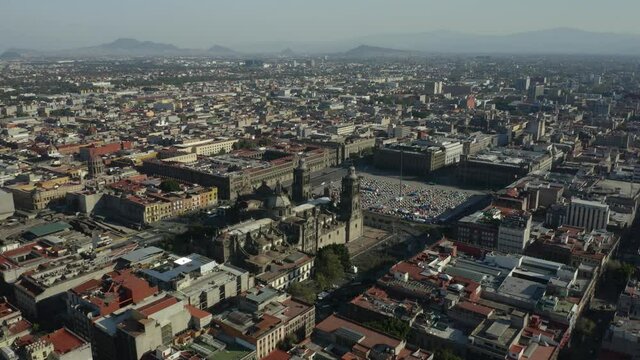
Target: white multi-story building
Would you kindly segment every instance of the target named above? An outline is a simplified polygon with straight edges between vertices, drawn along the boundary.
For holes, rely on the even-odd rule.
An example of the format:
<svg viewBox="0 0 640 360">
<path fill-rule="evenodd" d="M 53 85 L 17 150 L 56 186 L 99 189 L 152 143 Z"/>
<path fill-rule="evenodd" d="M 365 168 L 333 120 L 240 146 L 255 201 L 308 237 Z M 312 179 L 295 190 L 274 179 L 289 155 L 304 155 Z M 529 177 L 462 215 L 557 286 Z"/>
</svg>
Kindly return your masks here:
<svg viewBox="0 0 640 360">
<path fill-rule="evenodd" d="M 512 214 L 504 217 L 499 227 L 497 246 L 499 251 L 510 253 L 523 253 L 530 240 L 531 225 L 532 219 L 531 215 L 525 211 L 524 213 Z"/>
<path fill-rule="evenodd" d="M 445 166 L 459 163 L 460 159 L 463 154 L 464 148 L 463 144 L 461 142 L 453 141 L 451 142 L 445 141 L 441 143 L 445 151 Z"/>
<path fill-rule="evenodd" d="M 633 172 L 633 182 L 636 183 L 640 183 L 640 163 L 638 163 L 634 165 Z"/>
<path fill-rule="evenodd" d="M 425 84 L 425 90 L 427 94 L 434 95 L 442 94 L 443 90 L 443 82 L 441 81 L 430 81 Z"/>
<path fill-rule="evenodd" d="M 351 123 L 344 123 L 346 124 L 341 124 L 333 126 L 332 126 L 327 130 L 332 133 L 338 135 L 347 135 L 352 134 L 355 130 L 355 125 Z"/>
<path fill-rule="evenodd" d="M 0 190 L 0 220 L 6 219 L 14 214 L 15 210 L 13 197 L 12 193 L 4 191 L 5 190 Z"/>
<path fill-rule="evenodd" d="M 206 139 L 204 140 L 190 141 L 180 144 L 175 145 L 175 147 L 185 150 L 200 156 L 204 156 L 215 155 L 223 152 L 227 153 L 233 150 L 233 146 L 239 139 L 226 139 L 216 140 Z"/>
<path fill-rule="evenodd" d="M 572 198 L 568 211 L 566 219 L 566 223 L 572 226 L 582 227 L 589 231 L 596 229 L 599 230 L 606 229 L 609 219 L 610 210 L 608 205 L 602 203 L 597 201 L 590 201 L 577 198 Z"/>
</svg>

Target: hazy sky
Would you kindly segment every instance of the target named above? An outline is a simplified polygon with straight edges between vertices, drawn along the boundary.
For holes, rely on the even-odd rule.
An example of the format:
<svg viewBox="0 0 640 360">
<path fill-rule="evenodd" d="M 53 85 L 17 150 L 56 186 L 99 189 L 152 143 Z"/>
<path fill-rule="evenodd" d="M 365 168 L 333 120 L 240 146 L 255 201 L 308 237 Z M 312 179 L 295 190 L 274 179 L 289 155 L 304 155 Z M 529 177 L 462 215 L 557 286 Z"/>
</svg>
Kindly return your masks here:
<svg viewBox="0 0 640 360">
<path fill-rule="evenodd" d="M 214 44 L 230 45 L 272 41 L 315 41 L 344 39 L 373 34 L 432 31 L 442 29 L 487 34 L 499 34 L 559 27 L 567 27 L 606 32 L 640 33 L 637 16 L 640 11 L 640 0 L 313 0 L 41 0 L 0 0 L 0 48 L 19 47 L 43 49 L 56 49 L 101 44 L 123 37 L 172 43 L 182 47 L 204 48 Z"/>
</svg>

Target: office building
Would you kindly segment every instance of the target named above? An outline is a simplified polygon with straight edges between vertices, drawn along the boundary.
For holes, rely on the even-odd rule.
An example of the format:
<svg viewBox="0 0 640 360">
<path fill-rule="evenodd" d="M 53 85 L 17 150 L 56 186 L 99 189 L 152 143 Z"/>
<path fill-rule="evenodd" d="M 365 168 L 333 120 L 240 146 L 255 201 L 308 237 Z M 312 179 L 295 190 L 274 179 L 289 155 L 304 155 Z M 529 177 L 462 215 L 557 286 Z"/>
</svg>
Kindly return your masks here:
<svg viewBox="0 0 640 360">
<path fill-rule="evenodd" d="M 248 290 L 236 303 L 226 307 L 214 315 L 213 322 L 218 329 L 227 337 L 248 347 L 255 350 L 257 359 L 263 358 L 276 349 L 278 343 L 288 336 L 295 336 L 301 339 L 309 337 L 312 333 L 315 322 L 315 309 L 313 305 L 293 299 L 287 294 L 268 287 L 258 287 Z"/>
<path fill-rule="evenodd" d="M 3 220 L 14 215 L 15 209 L 13 197 L 13 193 L 0 189 L 0 220 Z"/>
<path fill-rule="evenodd" d="M 600 202 L 584 200 L 573 197 L 569 206 L 566 221 L 567 224 L 572 226 L 584 228 L 589 231 L 606 229 L 609 221 L 609 217 L 610 213 L 609 206 Z"/>
<path fill-rule="evenodd" d="M 227 264 L 219 264 L 203 255 L 193 254 L 182 257 L 167 253 L 154 261 L 152 266 L 143 266 L 139 274 L 153 286 L 173 294 L 177 298 L 183 300 L 188 304 L 200 309 L 207 309 L 226 299 L 236 296 L 253 286 L 253 278 L 249 271 Z"/>
<path fill-rule="evenodd" d="M 430 81 L 425 83 L 425 92 L 429 95 L 437 95 L 442 94 L 443 90 L 443 82 L 441 81 Z"/>
<path fill-rule="evenodd" d="M 616 314 L 605 334 L 602 341 L 602 353 L 613 359 L 628 359 L 635 360 L 640 359 L 640 281 L 632 280 L 627 283 L 620 296 L 618 301 Z"/>
<path fill-rule="evenodd" d="M 167 294 L 162 294 L 149 298 L 144 302 L 135 306 L 122 309 L 100 319 L 95 322 L 94 341 L 96 348 L 95 354 L 97 359 L 114 360 L 134 360 L 141 359 L 143 355 L 152 352 L 161 347 L 172 344 L 175 336 L 190 329 L 195 329 L 203 325 L 200 320 L 211 321 L 211 315 L 205 311 L 188 305 L 185 300 L 181 300 Z"/>
<path fill-rule="evenodd" d="M 503 217 L 500 223 L 498 230 L 497 249 L 502 252 L 511 253 L 523 253 L 530 241 L 530 236 L 532 216 L 527 212 L 512 212 Z"/>
<path fill-rule="evenodd" d="M 528 77 L 517 79 L 515 82 L 515 86 L 516 90 L 523 92 L 524 92 L 528 91 L 531 84 L 531 78 L 527 76 Z"/>
<path fill-rule="evenodd" d="M 76 334 L 66 328 L 61 328 L 46 335 L 30 344 L 25 347 L 26 360 L 43 360 L 47 359 L 66 360 L 77 360 L 92 359 L 91 345 Z"/>
</svg>

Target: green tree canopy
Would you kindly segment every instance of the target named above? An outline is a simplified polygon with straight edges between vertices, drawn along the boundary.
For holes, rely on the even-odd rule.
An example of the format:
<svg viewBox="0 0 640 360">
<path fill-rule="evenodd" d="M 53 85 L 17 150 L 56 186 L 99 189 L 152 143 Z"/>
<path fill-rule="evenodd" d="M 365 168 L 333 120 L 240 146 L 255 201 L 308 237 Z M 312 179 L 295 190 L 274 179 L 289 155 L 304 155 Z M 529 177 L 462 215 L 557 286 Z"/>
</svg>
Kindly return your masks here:
<svg viewBox="0 0 640 360">
<path fill-rule="evenodd" d="M 585 317 L 580 317 L 577 322 L 576 325 L 575 329 L 577 333 L 583 336 L 588 337 L 592 336 L 596 326 L 595 322 Z"/>
<path fill-rule="evenodd" d="M 309 284 L 304 284 L 300 282 L 294 282 L 289 286 L 288 291 L 293 297 L 299 298 L 309 303 L 314 303 L 316 294 L 313 287 L 308 285 Z"/>
<path fill-rule="evenodd" d="M 298 340 L 294 334 L 288 334 L 284 339 L 277 344 L 278 349 L 282 350 L 283 351 L 288 351 L 292 349 L 296 344 Z"/>
<path fill-rule="evenodd" d="M 446 348 L 442 349 L 440 349 L 435 352 L 434 360 L 462 360 L 462 358 L 454 354 L 450 349 Z"/>
<path fill-rule="evenodd" d="M 75 114 L 72 110 L 68 108 L 63 108 L 65 109 L 60 109 L 52 110 L 50 113 L 50 115 L 55 117 L 68 116 L 74 116 Z"/>
<path fill-rule="evenodd" d="M 167 192 L 173 192 L 178 191 L 181 189 L 180 185 L 177 181 L 173 180 L 169 179 L 171 180 L 165 180 L 161 182 L 160 186 L 159 186 L 162 191 Z"/>
<path fill-rule="evenodd" d="M 337 256 L 343 268 L 343 270 L 348 271 L 351 265 L 350 256 L 348 249 L 344 244 L 332 244 L 327 246 L 326 246 L 319 250 L 317 256 L 318 258 L 322 258 L 329 255 L 329 254 L 333 254 Z"/>
<path fill-rule="evenodd" d="M 255 142 L 248 139 L 241 139 L 237 142 L 233 144 L 233 148 L 236 149 L 255 149 L 257 146 Z"/>
<path fill-rule="evenodd" d="M 364 324 L 369 327 L 380 331 L 388 335 L 401 339 L 406 339 L 409 333 L 410 329 L 410 325 L 406 322 L 396 318 L 388 318 L 383 320 L 368 322 Z"/>
<path fill-rule="evenodd" d="M 320 256 L 316 257 L 316 261 L 315 266 L 317 275 L 323 275 L 330 286 L 330 284 L 344 276 L 344 270 L 340 261 L 340 258 L 334 252 L 329 252 L 321 257 Z"/>
<path fill-rule="evenodd" d="M 269 146 L 273 144 L 273 138 L 269 137 L 263 137 L 259 139 L 258 144 L 260 146 Z"/>
</svg>

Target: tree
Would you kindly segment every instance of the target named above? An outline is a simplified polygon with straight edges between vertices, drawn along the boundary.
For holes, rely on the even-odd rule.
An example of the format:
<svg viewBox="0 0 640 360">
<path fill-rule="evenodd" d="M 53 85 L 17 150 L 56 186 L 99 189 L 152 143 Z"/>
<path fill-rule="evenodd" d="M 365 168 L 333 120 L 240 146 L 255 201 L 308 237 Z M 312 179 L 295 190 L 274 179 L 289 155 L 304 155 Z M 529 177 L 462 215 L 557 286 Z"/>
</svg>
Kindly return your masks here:
<svg viewBox="0 0 640 360">
<path fill-rule="evenodd" d="M 177 181 L 173 180 L 165 180 L 161 182 L 160 186 L 159 186 L 162 191 L 167 192 L 173 192 L 178 191 L 181 189 L 180 185 Z"/>
<path fill-rule="evenodd" d="M 288 351 L 292 349 L 298 341 L 295 335 L 293 334 L 287 334 L 284 339 L 277 344 L 278 349 L 285 351 Z"/>
<path fill-rule="evenodd" d="M 243 139 L 245 138 L 241 139 L 237 142 L 233 144 L 234 149 L 255 149 L 256 147 L 256 143 L 248 139 Z"/>
<path fill-rule="evenodd" d="M 635 267 L 631 264 L 624 262 L 621 265 L 620 269 L 618 271 L 620 278 L 624 279 L 625 284 L 635 273 Z"/>
<path fill-rule="evenodd" d="M 386 318 L 385 320 L 371 321 L 364 324 L 369 327 L 380 331 L 391 336 L 401 339 L 406 339 L 409 333 L 410 329 L 410 325 L 406 322 L 396 318 Z"/>
<path fill-rule="evenodd" d="M 273 144 L 273 139 L 270 137 L 263 137 L 259 139 L 258 144 L 258 145 L 262 147 L 263 146 L 269 146 Z"/>
<path fill-rule="evenodd" d="M 314 277 L 315 279 L 316 287 L 320 290 L 324 290 L 328 288 L 329 287 L 329 283 L 326 277 L 321 273 L 316 270 Z"/>
<path fill-rule="evenodd" d="M 329 252 L 324 255 L 316 257 L 316 275 L 323 275 L 328 283 L 332 283 L 340 278 L 344 277 L 344 270 L 340 261 L 340 258 L 334 252 Z"/>
<path fill-rule="evenodd" d="M 436 350 L 434 358 L 434 360 L 462 360 L 462 358 L 456 355 L 448 348 L 443 348 L 445 349 L 440 349 Z"/>
<path fill-rule="evenodd" d="M 314 289 L 308 284 L 304 284 L 300 282 L 294 282 L 289 286 L 288 291 L 293 297 L 299 298 L 309 303 L 314 303 L 316 295 Z"/>
<path fill-rule="evenodd" d="M 65 109 L 56 109 L 51 111 L 50 114 L 51 116 L 56 117 L 70 116 L 74 116 L 75 114 L 72 110 L 68 108 L 63 108 Z"/>
<path fill-rule="evenodd" d="M 322 258 L 332 253 L 338 257 L 343 268 L 343 270 L 348 271 L 351 266 L 350 255 L 347 247 L 343 244 L 332 244 L 327 246 L 326 246 L 319 250 L 317 256 L 318 258 Z"/>
<path fill-rule="evenodd" d="M 428 115 L 428 113 L 427 112 L 419 111 L 412 111 L 412 115 L 413 117 L 423 119 L 427 117 Z"/>
<path fill-rule="evenodd" d="M 619 285 L 625 285 L 628 281 L 635 273 L 635 267 L 631 264 L 614 260 L 610 260 L 607 264 L 607 270 L 606 274 L 609 279 L 612 280 Z"/>
<path fill-rule="evenodd" d="M 582 342 L 586 338 L 588 338 L 592 336 L 596 326 L 595 322 L 585 317 L 580 317 L 582 318 L 579 318 L 576 324 L 575 330 L 577 335 L 581 336 Z"/>
</svg>

